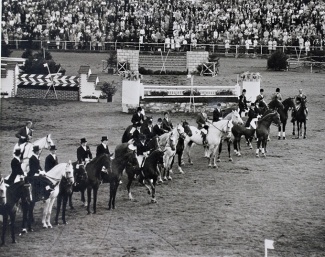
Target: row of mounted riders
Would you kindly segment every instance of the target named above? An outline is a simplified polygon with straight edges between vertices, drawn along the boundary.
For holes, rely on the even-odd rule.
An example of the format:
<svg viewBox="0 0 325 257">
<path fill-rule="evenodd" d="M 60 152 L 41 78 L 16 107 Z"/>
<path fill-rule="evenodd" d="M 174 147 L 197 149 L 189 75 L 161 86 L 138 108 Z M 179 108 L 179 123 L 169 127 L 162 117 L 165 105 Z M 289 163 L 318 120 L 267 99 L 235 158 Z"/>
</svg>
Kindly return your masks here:
<svg viewBox="0 0 325 257">
<path fill-rule="evenodd" d="M 93 213 L 96 213 L 97 193 L 101 183 L 110 183 L 110 194 L 108 204 L 108 209 L 115 208 L 116 193 L 124 170 L 128 177 L 127 189 L 130 200 L 134 200 L 130 190 L 132 182 L 136 176 L 140 183 L 146 187 L 153 203 L 156 202 L 155 193 L 156 182 L 161 178 L 161 170 L 167 179 L 171 179 L 170 174 L 175 155 L 178 154 L 178 168 L 181 173 L 182 157 L 185 148 L 189 147 L 187 153 L 191 164 L 190 150 L 193 143 L 204 146 L 201 131 L 184 121 L 170 131 L 159 136 L 157 135 L 148 140 L 140 133 L 138 142 L 134 142 L 131 134 L 132 126 L 127 129 L 121 140 L 125 140 L 125 135 L 132 139 L 116 146 L 113 160 L 109 154 L 103 154 L 94 158 L 88 163 L 60 163 L 43 175 L 36 176 L 28 180 L 17 177 L 18 181 L 8 187 L 0 174 L 0 213 L 3 217 L 3 227 L 1 239 L 1 244 L 5 244 L 5 235 L 9 216 L 11 223 L 11 231 L 12 243 L 16 242 L 14 230 L 16 209 L 17 203 L 21 202 L 23 214 L 22 232 L 33 231 L 32 226 L 34 220 L 33 213 L 35 202 L 44 201 L 42 223 L 44 227 L 52 227 L 50 220 L 52 208 L 57 198 L 57 211 L 54 224 L 58 224 L 59 215 L 62 203 L 62 221 L 66 225 L 65 212 L 67 203 L 69 198 L 69 204 L 72 209 L 72 192 L 81 192 L 81 200 L 85 202 L 84 193 L 87 189 L 87 211 L 90 215 L 91 192 L 93 191 Z M 264 108 L 265 112 L 258 122 L 256 129 L 245 127 L 237 111 L 232 111 L 222 120 L 218 122 L 211 122 L 206 137 L 208 144 L 206 156 L 210 158 L 209 166 L 216 167 L 215 160 L 217 150 L 222 151 L 219 143 L 233 135 L 238 144 L 242 135 L 251 140 L 255 132 L 257 137 L 257 154 L 262 144 L 262 153 L 265 154 L 265 149 L 271 123 L 285 126 L 290 108 L 294 110 L 294 119 L 300 122 L 301 116 L 305 116 L 303 102 L 297 111 L 293 99 L 289 98 L 281 103 L 277 100 L 271 101 L 269 105 L 257 107 Z M 45 137 L 33 143 L 42 149 L 54 145 L 49 134 Z M 139 144 L 146 145 L 146 153 L 141 163 L 138 157 Z M 150 117 L 144 120 L 150 123 Z"/>
</svg>

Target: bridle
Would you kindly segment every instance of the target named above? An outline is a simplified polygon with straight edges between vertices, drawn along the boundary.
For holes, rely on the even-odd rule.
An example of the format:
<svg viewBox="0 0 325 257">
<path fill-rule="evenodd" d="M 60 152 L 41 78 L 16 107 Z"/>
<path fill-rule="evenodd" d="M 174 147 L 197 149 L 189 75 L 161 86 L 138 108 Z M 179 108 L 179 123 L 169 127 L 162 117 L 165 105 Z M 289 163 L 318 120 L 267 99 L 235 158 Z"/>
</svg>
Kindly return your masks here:
<svg viewBox="0 0 325 257">
<path fill-rule="evenodd" d="M 232 122 L 232 118 L 231 120 L 228 120 L 227 124 L 220 129 L 212 123 L 210 121 L 209 123 L 215 128 L 221 132 L 225 134 L 228 134 L 228 137 L 230 137 L 231 129 L 230 122 Z M 226 128 L 228 129 L 225 129 Z"/>
</svg>

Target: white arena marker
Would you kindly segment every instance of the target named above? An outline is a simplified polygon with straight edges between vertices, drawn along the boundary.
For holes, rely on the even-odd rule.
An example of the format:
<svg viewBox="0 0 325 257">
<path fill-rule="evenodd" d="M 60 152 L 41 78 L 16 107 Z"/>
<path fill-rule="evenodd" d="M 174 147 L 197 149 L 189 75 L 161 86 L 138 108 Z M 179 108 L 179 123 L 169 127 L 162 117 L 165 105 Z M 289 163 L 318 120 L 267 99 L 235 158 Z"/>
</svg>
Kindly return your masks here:
<svg viewBox="0 0 325 257">
<path fill-rule="evenodd" d="M 271 240 L 265 239 L 265 257 L 267 257 L 267 249 L 274 249 L 274 244 L 273 246 L 274 242 L 275 241 Z"/>
</svg>

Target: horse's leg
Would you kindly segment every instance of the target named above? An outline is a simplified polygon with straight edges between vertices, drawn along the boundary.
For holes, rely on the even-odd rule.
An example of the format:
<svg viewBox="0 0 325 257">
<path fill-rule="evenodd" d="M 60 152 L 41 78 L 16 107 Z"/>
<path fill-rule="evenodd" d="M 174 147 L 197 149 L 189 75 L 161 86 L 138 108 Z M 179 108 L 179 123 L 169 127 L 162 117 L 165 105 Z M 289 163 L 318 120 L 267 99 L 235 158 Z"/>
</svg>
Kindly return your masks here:
<svg viewBox="0 0 325 257">
<path fill-rule="evenodd" d="M 267 139 L 263 139 L 262 142 L 262 156 L 265 157 L 266 157 L 266 152 L 265 154 L 266 150 Z"/>
<path fill-rule="evenodd" d="M 12 243 L 16 243 L 15 236 L 15 226 L 16 214 L 16 210 L 11 210 L 10 213 L 10 223 L 11 235 Z"/>
<path fill-rule="evenodd" d="M 295 135 L 295 121 L 291 122 L 293 123 L 293 130 L 292 135 Z"/>
<path fill-rule="evenodd" d="M 191 151 L 193 144 L 193 142 L 191 145 L 187 144 L 186 147 L 187 151 L 188 161 L 192 166 L 193 164 L 191 157 Z"/>
<path fill-rule="evenodd" d="M 33 213 L 35 205 L 35 202 L 31 202 L 29 205 L 28 212 L 27 225 L 28 231 L 33 231 L 32 227 L 31 226 L 31 225 L 34 221 Z"/>
<path fill-rule="evenodd" d="M 218 162 L 222 161 L 220 160 L 220 156 L 222 149 L 222 140 L 221 140 L 219 145 L 218 148 L 218 153 L 217 162 Z"/>
<path fill-rule="evenodd" d="M 91 196 L 92 188 L 90 184 L 87 188 L 87 213 L 89 216 L 90 212 L 90 208 Z"/>
<path fill-rule="evenodd" d="M 131 192 L 130 187 L 131 189 L 131 185 L 133 181 L 134 176 L 133 173 L 132 174 L 128 174 L 128 181 L 127 186 L 128 196 L 130 201 L 134 201 L 134 199 Z"/>
<path fill-rule="evenodd" d="M 87 207 L 89 205 L 88 200 L 86 203 L 85 196 L 85 190 L 87 189 L 82 189 L 81 191 L 80 189 L 81 199 L 81 200 L 83 204 L 83 206 Z"/>
<path fill-rule="evenodd" d="M 172 173 L 172 168 L 174 163 L 175 155 L 171 158 L 171 159 L 170 163 L 171 161 L 170 167 L 170 171 L 168 171 Z"/>
<path fill-rule="evenodd" d="M 212 153 L 213 167 L 213 168 L 217 168 L 216 159 L 218 149 L 218 145 L 217 144 L 214 148 L 213 152 Z"/>
<path fill-rule="evenodd" d="M 119 184 L 119 179 L 116 179 L 114 182 L 113 198 L 112 201 L 112 208 L 115 209 L 115 201 L 118 188 Z"/>
<path fill-rule="evenodd" d="M 282 129 L 280 124 L 278 127 L 278 140 L 282 139 L 281 138 L 281 131 Z"/>
<path fill-rule="evenodd" d="M 46 215 L 47 219 L 46 220 L 48 228 L 52 228 L 51 222 L 50 218 L 51 220 L 51 215 L 53 206 L 56 199 L 56 197 L 52 197 L 51 199 L 50 197 L 49 209 L 48 207 L 47 217 Z"/>
<path fill-rule="evenodd" d="M 288 121 L 286 121 L 282 123 L 282 139 L 285 140 L 286 138 L 285 132 L 286 126 L 286 122 Z"/>
<path fill-rule="evenodd" d="M 70 209 L 74 210 L 72 209 L 74 209 L 72 202 L 72 199 L 73 191 L 72 192 L 68 197 L 69 205 Z"/>
<path fill-rule="evenodd" d="M 69 224 L 66 221 L 66 209 L 69 196 L 68 194 L 65 194 L 61 197 L 63 198 L 62 211 L 62 218 L 63 224 Z"/>
<path fill-rule="evenodd" d="M 43 228 L 47 228 L 46 219 L 47 214 L 49 209 L 50 199 L 49 197 L 45 202 L 43 207 L 43 211 L 42 220 Z"/>
<path fill-rule="evenodd" d="M 307 128 L 306 123 L 307 125 L 306 119 L 304 122 L 304 134 L 303 138 L 306 139 L 306 132 Z"/>
<path fill-rule="evenodd" d="M 178 170 L 181 174 L 185 174 L 184 173 L 182 169 L 182 160 L 183 150 L 181 151 L 177 154 L 178 158 Z"/>
<path fill-rule="evenodd" d="M 59 224 L 58 220 L 61 208 L 62 199 L 62 195 L 60 192 L 57 197 L 57 207 L 56 211 L 55 222 L 54 224 L 57 225 Z M 62 213 L 62 219 L 63 217 L 63 211 Z"/>
<path fill-rule="evenodd" d="M 256 157 L 259 157 L 259 149 L 261 144 L 261 140 L 260 138 L 257 142 L 256 155 Z"/>
<path fill-rule="evenodd" d="M 152 197 L 151 202 L 153 203 L 157 203 L 157 201 L 155 197 L 155 193 L 156 191 L 155 189 L 157 178 L 154 178 L 152 183 L 150 180 L 150 184 L 152 189 Z"/>
<path fill-rule="evenodd" d="M 97 199 L 97 195 L 99 187 L 99 185 L 95 186 L 95 187 L 93 191 L 93 198 L 94 196 L 93 203 L 93 214 L 96 214 L 96 209 Z"/>
<path fill-rule="evenodd" d="M 3 215 L 3 225 L 1 239 L 1 245 L 4 245 L 5 243 L 5 236 L 7 228 L 8 222 L 8 213 L 6 212 L 8 212 L 6 209 Z"/>
<path fill-rule="evenodd" d="M 22 202 L 22 212 L 23 216 L 22 221 L 22 233 L 26 233 L 27 232 L 26 225 L 28 217 L 28 211 L 30 207 L 30 205 L 27 201 L 23 201 L 25 202 Z"/>
<path fill-rule="evenodd" d="M 230 151 L 231 151 L 231 141 L 230 138 L 227 142 L 228 148 L 228 155 L 229 159 L 227 160 L 232 161 L 234 160 L 232 159 Z"/>
</svg>

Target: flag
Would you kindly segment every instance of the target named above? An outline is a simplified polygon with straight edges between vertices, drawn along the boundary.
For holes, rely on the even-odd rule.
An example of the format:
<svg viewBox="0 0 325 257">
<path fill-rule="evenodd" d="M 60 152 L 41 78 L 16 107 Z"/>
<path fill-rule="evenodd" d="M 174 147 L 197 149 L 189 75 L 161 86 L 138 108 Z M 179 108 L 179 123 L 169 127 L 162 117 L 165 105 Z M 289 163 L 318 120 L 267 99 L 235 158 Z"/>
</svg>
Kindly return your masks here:
<svg viewBox="0 0 325 257">
<path fill-rule="evenodd" d="M 265 248 L 268 249 L 274 249 L 274 244 L 273 246 L 274 242 L 275 241 L 271 240 L 265 239 Z"/>
<path fill-rule="evenodd" d="M 48 64 L 46 63 L 43 64 L 44 67 L 48 67 Z"/>
</svg>

